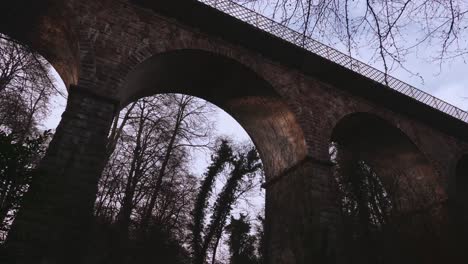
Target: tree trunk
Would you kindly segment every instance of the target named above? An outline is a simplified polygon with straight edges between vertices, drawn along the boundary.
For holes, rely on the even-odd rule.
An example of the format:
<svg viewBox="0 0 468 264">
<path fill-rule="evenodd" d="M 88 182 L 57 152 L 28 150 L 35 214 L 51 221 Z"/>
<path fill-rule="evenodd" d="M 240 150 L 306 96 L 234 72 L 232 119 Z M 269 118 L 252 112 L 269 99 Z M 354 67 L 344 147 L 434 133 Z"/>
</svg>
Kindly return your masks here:
<svg viewBox="0 0 468 264">
<path fill-rule="evenodd" d="M 143 116 L 144 112 L 144 107 L 140 114 L 140 120 L 138 129 L 136 137 L 136 145 L 133 153 L 130 171 L 129 171 L 125 189 L 124 196 L 121 208 L 118 215 L 118 222 L 117 224 L 120 235 L 122 238 L 128 237 L 128 230 L 130 222 L 130 219 L 133 208 L 133 202 L 135 190 L 139 177 L 139 173 L 140 169 L 139 167 L 141 156 L 141 139 L 144 126 L 144 120 Z"/>
<path fill-rule="evenodd" d="M 213 248 L 212 260 L 211 263 L 214 264 L 215 264 L 216 258 L 217 249 L 219 244 L 219 242 L 221 238 L 223 229 L 220 229 L 220 231 L 217 235 L 215 244 Z"/>
<path fill-rule="evenodd" d="M 110 135 L 109 135 L 106 149 L 107 149 L 106 155 L 106 159 L 107 161 L 112 154 L 116 147 L 118 141 L 125 125 L 128 120 L 131 113 L 138 101 L 135 101 L 127 110 L 120 126 L 118 126 L 119 117 L 119 113 L 118 112 L 114 118 L 114 119 Z"/>
<path fill-rule="evenodd" d="M 150 201 L 143 215 L 140 227 L 143 232 L 148 227 L 151 216 L 156 203 L 157 197 L 159 193 L 163 180 L 170 157 L 173 150 L 175 141 L 177 137 L 179 130 L 181 124 L 186 105 L 182 104 L 179 109 L 177 115 L 175 126 L 165 153 L 164 158 L 159 171 L 155 185 L 154 190 L 151 196 Z"/>
</svg>

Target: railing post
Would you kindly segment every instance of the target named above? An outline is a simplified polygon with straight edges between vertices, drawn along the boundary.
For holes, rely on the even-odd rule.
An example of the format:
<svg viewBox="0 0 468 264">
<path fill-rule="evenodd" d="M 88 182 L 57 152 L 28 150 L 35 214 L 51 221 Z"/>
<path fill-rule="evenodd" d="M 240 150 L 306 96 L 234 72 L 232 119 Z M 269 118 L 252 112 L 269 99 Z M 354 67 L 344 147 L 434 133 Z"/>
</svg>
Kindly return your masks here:
<svg viewBox="0 0 468 264">
<path fill-rule="evenodd" d="M 435 106 L 435 108 L 439 110 L 439 106 L 435 97 L 432 96 L 432 99 Z"/>
</svg>

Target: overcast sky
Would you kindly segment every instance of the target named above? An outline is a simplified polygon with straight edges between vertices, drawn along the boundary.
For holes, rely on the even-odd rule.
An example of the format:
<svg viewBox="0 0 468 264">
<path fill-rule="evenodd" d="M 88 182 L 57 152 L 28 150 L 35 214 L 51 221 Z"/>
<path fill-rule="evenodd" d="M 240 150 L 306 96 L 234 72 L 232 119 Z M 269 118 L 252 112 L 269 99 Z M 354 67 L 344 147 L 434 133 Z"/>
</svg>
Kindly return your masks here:
<svg viewBox="0 0 468 264">
<path fill-rule="evenodd" d="M 426 41 L 418 45 L 414 45 L 425 38 L 427 32 L 422 29 L 426 26 L 427 19 L 423 25 L 414 21 L 421 21 L 417 17 L 409 18 L 400 18 L 400 24 L 404 24 L 395 36 L 397 44 L 403 47 L 412 47 L 408 55 L 403 58 L 403 66 L 412 73 L 404 70 L 396 64 L 390 64 L 391 60 L 387 57 L 390 75 L 395 77 L 454 105 L 464 110 L 468 110 L 468 66 L 465 60 L 468 59 L 468 54 L 464 54 L 465 57 L 459 57 L 449 60 L 444 60 L 444 64 L 439 64 L 434 58 L 440 56 L 441 38 L 430 41 Z M 365 35 L 357 35 L 354 39 L 358 42 L 353 45 L 352 53 L 353 57 L 383 71 L 383 67 L 377 47 L 380 43 Z M 337 37 L 333 29 L 325 29 L 325 34 L 319 29 L 311 32 L 315 39 L 347 54 L 347 49 Z M 272 5 L 268 4 L 269 0 L 237 0 L 267 17 L 272 17 L 273 13 Z M 362 17 L 368 12 L 366 1 L 355 0 L 350 3 L 350 19 Z M 452 52 L 457 51 L 462 52 L 468 45 L 468 31 L 460 29 L 457 35 L 459 39 L 448 51 Z M 293 18 L 288 27 L 303 32 L 299 29 L 303 21 L 300 18 L 296 24 Z M 278 21 L 281 19 L 281 7 L 274 19 Z M 456 26 L 468 27 L 465 19 Z M 468 3 L 462 1 L 458 4 L 464 9 Z M 432 17 L 434 25 L 441 22 L 434 17 Z M 411 14 L 415 17 L 420 14 Z M 292 14 L 290 9 L 287 14 Z M 424 13 L 420 17 L 424 18 Z"/>
</svg>

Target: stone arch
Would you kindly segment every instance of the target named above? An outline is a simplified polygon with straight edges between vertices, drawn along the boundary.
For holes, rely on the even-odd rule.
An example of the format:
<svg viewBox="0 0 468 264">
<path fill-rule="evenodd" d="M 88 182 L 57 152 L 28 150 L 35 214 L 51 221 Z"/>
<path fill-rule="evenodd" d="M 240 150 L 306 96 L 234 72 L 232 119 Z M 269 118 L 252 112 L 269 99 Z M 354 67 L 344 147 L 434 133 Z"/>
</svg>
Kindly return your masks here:
<svg viewBox="0 0 468 264">
<path fill-rule="evenodd" d="M 181 93 L 195 96 L 211 102 L 227 112 L 237 120 L 253 140 L 261 155 L 267 177 L 272 177 L 279 174 L 303 160 L 306 155 L 306 147 L 303 133 L 294 114 L 289 108 L 287 102 L 276 93 L 272 86 L 247 67 L 232 59 L 202 50 L 185 49 L 166 52 L 152 56 L 136 66 L 126 77 L 118 92 L 118 96 L 123 106 L 139 98 L 159 93 Z"/>
<path fill-rule="evenodd" d="M 446 211 L 447 194 L 438 172 L 435 167 L 403 131 L 384 119 L 376 115 L 364 112 L 356 112 L 347 115 L 338 121 L 332 132 L 331 141 L 339 144 L 343 151 L 356 156 L 370 166 L 382 182 L 392 202 L 392 209 L 390 214 L 391 228 L 396 227 L 395 234 L 391 234 L 389 244 L 398 244 L 399 255 L 406 256 L 402 259 L 389 260 L 391 264 L 392 261 L 408 263 L 422 261 L 427 262 L 424 252 L 431 246 L 435 250 L 443 244 L 441 238 L 446 230 L 446 222 L 447 218 Z M 432 255 L 433 259 L 439 259 L 444 253 L 440 251 L 440 255 Z M 430 232 L 425 228 L 430 227 Z"/>
<path fill-rule="evenodd" d="M 247 51 L 237 51 L 232 47 L 223 42 L 219 43 L 212 43 L 205 40 L 199 40 L 199 36 L 195 35 L 190 37 L 200 41 L 183 41 L 178 39 L 166 41 L 162 41 L 163 44 L 158 45 L 147 42 L 155 39 L 144 39 L 142 44 L 135 44 L 130 55 L 121 61 L 107 78 L 104 89 L 108 90 L 117 89 L 126 85 L 128 75 L 142 63 L 155 56 L 158 55 L 188 50 L 202 52 L 232 60 L 234 62 L 245 67 L 273 86 L 271 77 L 264 73 L 271 69 L 271 64 L 262 64 L 258 62 L 258 55 Z M 285 79 L 290 76 L 285 75 Z M 275 91 L 279 94 L 281 91 Z M 276 76 L 274 73 L 272 76 Z M 102 74 L 107 75 L 107 73 Z"/>
<path fill-rule="evenodd" d="M 440 180 L 439 173 L 427 158 L 403 131 L 384 119 L 376 115 L 363 112 L 357 112 L 346 115 L 338 121 L 332 132 L 331 140 L 338 143 L 343 144 L 345 148 L 357 153 L 364 159 L 374 166 L 377 171 L 383 178 L 384 183 L 388 185 L 388 188 L 396 188 L 395 184 L 399 181 L 400 187 L 407 186 L 400 191 L 401 195 L 405 195 L 405 189 L 410 185 L 419 186 L 428 184 L 432 187 L 429 193 L 425 194 L 422 190 L 418 190 L 418 195 L 437 197 L 442 200 L 446 199 L 446 193 Z M 409 199 L 402 197 L 404 200 Z"/>
<path fill-rule="evenodd" d="M 384 121 L 390 126 L 399 131 L 412 143 L 431 165 L 440 178 L 437 180 L 441 182 L 446 180 L 446 176 L 449 174 L 446 167 L 453 167 L 453 165 L 448 166 L 440 157 L 439 152 L 441 150 L 450 153 L 453 151 L 453 146 L 446 141 L 428 127 L 421 123 L 415 125 L 413 120 L 408 119 L 404 116 L 397 115 L 392 112 L 380 110 L 371 105 L 367 105 L 363 106 L 354 106 L 336 116 L 328 126 L 327 133 L 328 139 L 332 137 L 333 130 L 342 119 L 353 114 L 360 113 L 366 113 Z M 432 147 L 437 144 L 437 148 Z M 446 182 L 444 185 L 447 190 Z M 422 133 L 427 131 L 427 134 Z"/>
<path fill-rule="evenodd" d="M 20 0 L 18 1 L 9 1 L 2 4 L 3 15 L 0 19 L 0 32 L 28 47 L 33 51 L 38 53 L 42 56 L 55 68 L 67 87 L 78 82 L 80 63 L 78 34 L 76 32 L 73 20 L 73 14 L 66 5 L 65 1 L 50 0 L 42 1 L 32 1 Z"/>
</svg>

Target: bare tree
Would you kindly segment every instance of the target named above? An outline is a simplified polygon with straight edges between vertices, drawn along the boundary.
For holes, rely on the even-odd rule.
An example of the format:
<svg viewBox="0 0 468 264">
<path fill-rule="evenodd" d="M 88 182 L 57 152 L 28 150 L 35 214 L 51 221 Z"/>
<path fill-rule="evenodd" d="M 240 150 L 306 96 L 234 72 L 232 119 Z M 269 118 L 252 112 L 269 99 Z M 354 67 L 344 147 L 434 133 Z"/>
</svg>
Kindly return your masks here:
<svg viewBox="0 0 468 264">
<path fill-rule="evenodd" d="M 51 70 L 50 66 L 45 59 L 28 48 L 3 35 L 0 35 L 0 125 L 17 135 L 22 140 L 35 131 L 37 125 L 50 111 L 49 101 L 51 97 L 60 94 L 51 75 Z"/>
<path fill-rule="evenodd" d="M 291 27 L 310 37 L 347 51 L 349 55 L 357 54 L 362 46 L 374 52 L 373 59 L 380 59 L 386 72 L 397 66 L 404 66 L 405 59 L 410 53 L 425 49 L 429 46 L 435 49 L 432 59 L 441 62 L 468 54 L 468 49 L 466 44 L 468 20 L 467 21 L 468 3 L 464 1 L 454 0 L 439 1 L 435 0 L 400 0 L 396 1 L 350 0 L 239 0 L 238 2 L 248 6 L 269 16 L 281 23 Z"/>
<path fill-rule="evenodd" d="M 210 129 L 200 129 L 200 124 L 206 123 L 207 120 L 199 120 L 206 116 L 208 107 L 206 103 L 202 103 L 193 97 L 184 95 L 180 96 L 174 95 L 170 95 L 176 103 L 176 110 L 174 118 L 173 126 L 167 146 L 165 150 L 153 189 L 151 197 L 142 217 L 141 228 L 145 229 L 147 226 L 158 197 L 163 180 L 165 176 L 169 161 L 172 153 L 180 148 L 195 147 L 208 147 L 207 143 L 200 144 L 199 139 L 208 138 Z"/>
<path fill-rule="evenodd" d="M 108 143 L 108 163 L 100 180 L 98 196 L 95 205 L 95 213 L 99 223 L 112 227 L 113 244 L 111 248 L 111 260 L 116 261 L 121 259 L 126 255 L 131 255 L 128 250 L 131 244 L 154 240 L 156 234 L 162 232 L 173 239 L 184 241 L 186 234 L 186 228 L 196 186 L 196 181 L 189 168 L 191 150 L 195 148 L 206 148 L 210 146 L 210 136 L 212 128 L 212 122 L 208 117 L 212 110 L 210 105 L 190 96 L 170 94 L 142 98 L 123 109 L 112 125 Z M 139 252 L 138 256 L 143 256 L 149 252 Z"/>
<path fill-rule="evenodd" d="M 37 53 L 4 35 L 0 34 L 0 135 L 2 143 L 0 154 L 1 159 L 0 170 L 0 225 L 3 235 L 7 232 L 17 212 L 21 205 L 21 201 L 29 186 L 34 170 L 43 154 L 49 139 L 50 132 L 41 133 L 39 124 L 51 110 L 49 102 L 50 98 L 58 93 L 50 72 L 50 65 Z"/>
</svg>

